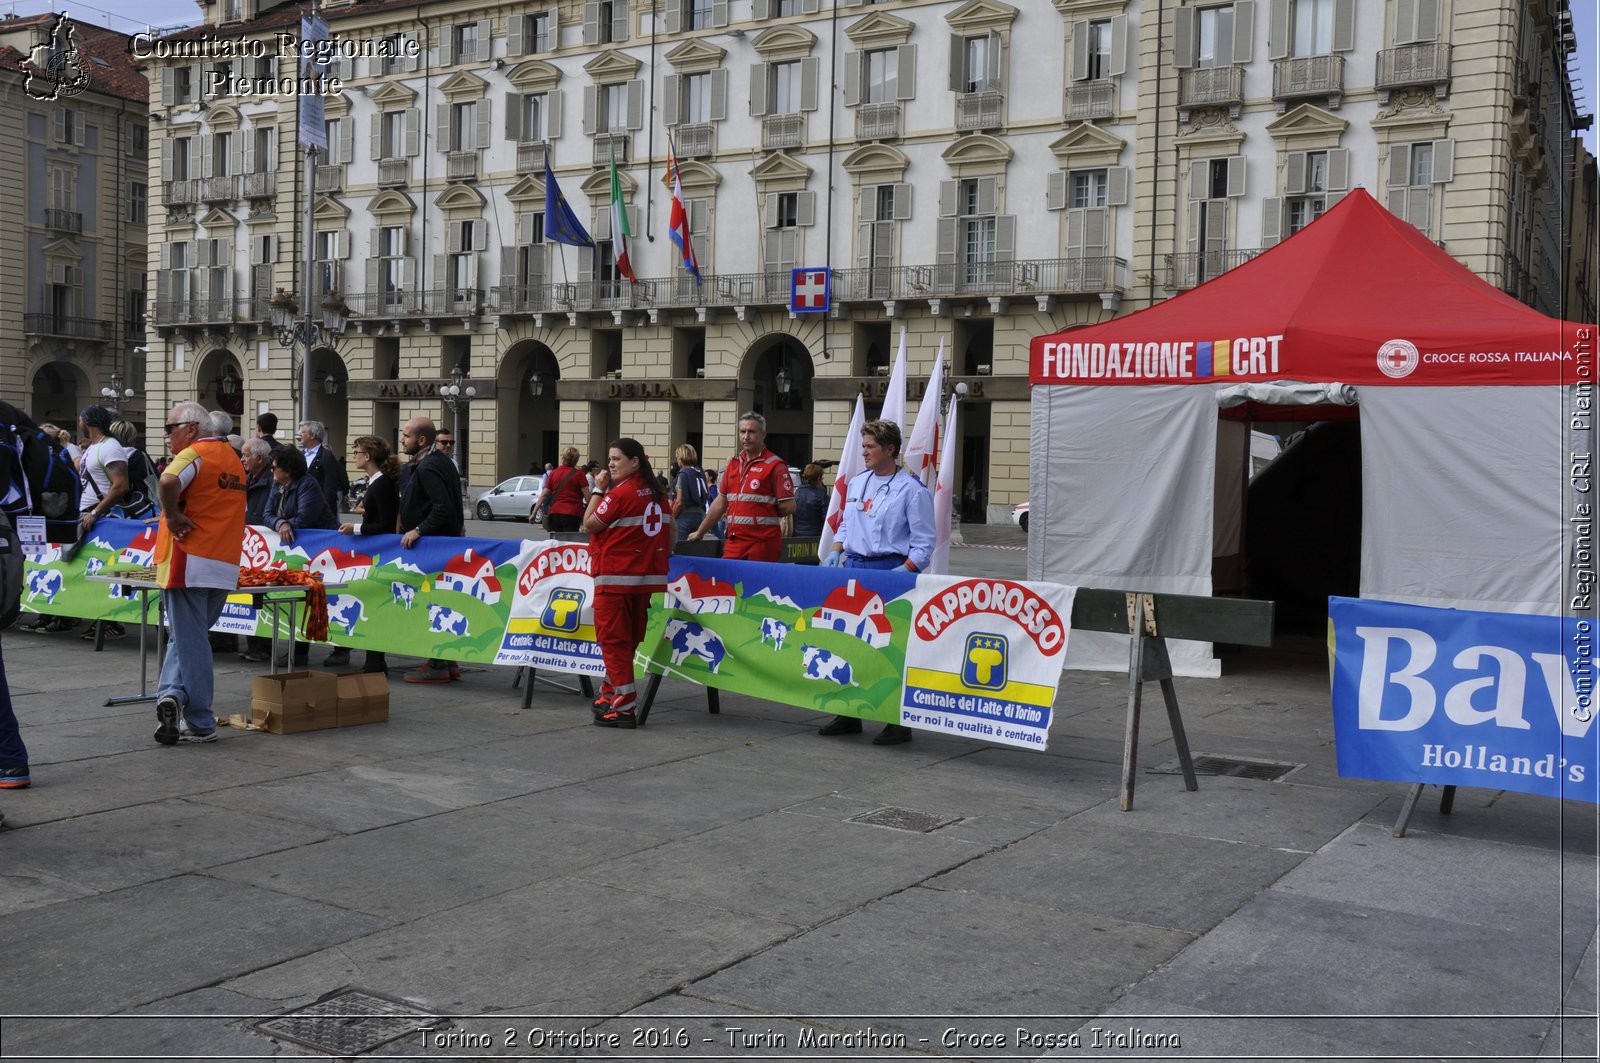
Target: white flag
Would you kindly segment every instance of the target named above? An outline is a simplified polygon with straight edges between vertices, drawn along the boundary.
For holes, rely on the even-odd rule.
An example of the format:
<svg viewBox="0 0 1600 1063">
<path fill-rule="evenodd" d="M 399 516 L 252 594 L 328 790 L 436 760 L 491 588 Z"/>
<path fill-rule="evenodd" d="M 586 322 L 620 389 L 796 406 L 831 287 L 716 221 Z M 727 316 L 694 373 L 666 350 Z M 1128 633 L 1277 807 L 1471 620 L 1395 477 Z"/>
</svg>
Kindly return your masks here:
<svg viewBox="0 0 1600 1063">
<path fill-rule="evenodd" d="M 906 383 L 907 379 L 906 356 L 906 329 L 902 326 L 900 332 L 898 353 L 895 364 L 889 378 L 880 416 L 882 420 L 891 421 L 904 431 L 906 424 Z"/>
<path fill-rule="evenodd" d="M 944 574 L 949 572 L 953 508 L 956 491 L 956 427 L 958 396 L 953 396 L 945 423 L 934 500 L 934 518 L 936 526 L 935 544 L 929 569 L 929 573 Z"/>
<path fill-rule="evenodd" d="M 861 449 L 861 435 L 865 420 L 863 398 L 858 394 L 853 416 L 847 431 L 824 524 L 820 536 L 818 550 L 819 558 L 825 559 L 833 546 L 835 533 L 842 518 L 848 482 L 851 477 L 861 475 L 866 468 Z"/>
<path fill-rule="evenodd" d="M 916 421 L 904 448 L 903 461 L 904 467 L 931 487 L 933 483 L 938 446 L 939 411 L 943 382 L 943 357 L 944 341 L 941 337 L 938 355 L 919 409 Z"/>
</svg>

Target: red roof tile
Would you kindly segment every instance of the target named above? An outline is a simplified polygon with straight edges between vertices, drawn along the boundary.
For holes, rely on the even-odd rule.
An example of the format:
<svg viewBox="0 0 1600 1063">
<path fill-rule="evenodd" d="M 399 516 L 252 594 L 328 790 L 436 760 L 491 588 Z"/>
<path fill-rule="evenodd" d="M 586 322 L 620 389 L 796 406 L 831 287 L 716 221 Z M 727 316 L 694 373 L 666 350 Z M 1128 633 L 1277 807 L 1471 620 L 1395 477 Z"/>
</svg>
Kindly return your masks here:
<svg viewBox="0 0 1600 1063">
<path fill-rule="evenodd" d="M 73 20 L 72 25 L 84 57 L 85 68 L 89 76 L 89 91 L 142 104 L 149 102 L 149 88 L 143 65 L 132 58 L 130 36 L 116 31 Z M 0 71 L 25 77 L 30 56 L 14 47 L 4 45 L 0 50 Z M 40 15 L 0 21 L 0 30 L 9 31 L 55 20 L 57 14 L 45 13 Z"/>
</svg>

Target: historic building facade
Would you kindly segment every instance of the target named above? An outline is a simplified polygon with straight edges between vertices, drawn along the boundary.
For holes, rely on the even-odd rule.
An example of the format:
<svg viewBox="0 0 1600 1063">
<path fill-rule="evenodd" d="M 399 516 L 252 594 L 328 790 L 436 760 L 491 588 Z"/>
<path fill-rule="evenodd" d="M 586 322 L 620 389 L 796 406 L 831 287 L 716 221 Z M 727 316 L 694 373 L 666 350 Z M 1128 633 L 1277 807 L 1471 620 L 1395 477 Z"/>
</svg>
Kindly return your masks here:
<svg viewBox="0 0 1600 1063">
<path fill-rule="evenodd" d="M 329 144 L 313 175 L 310 285 L 302 261 L 307 175 L 296 141 L 296 99 L 249 90 L 295 72 L 276 35 L 297 33 L 302 4 L 265 8 L 237 0 L 202 6 L 212 24 L 165 39 L 149 70 L 159 131 L 151 142 L 152 398 L 204 397 L 247 418 L 266 407 L 291 420 L 300 406 L 298 362 L 266 325 L 273 292 L 343 303 L 350 323 L 336 345 L 312 351 L 310 412 L 333 427 L 336 450 L 362 432 L 389 436 L 418 413 L 451 420 L 439 393 L 454 371 L 477 395 L 459 408 L 470 482 L 483 487 L 575 444 L 589 456 L 618 434 L 637 436 L 660 461 L 686 439 L 718 466 L 734 448 L 734 418 L 747 407 L 767 414 L 773 448 L 794 463 L 837 455 L 856 394 L 877 402 L 902 327 L 907 332 L 914 402 L 941 347 L 954 380 L 965 381 L 959 475 L 967 517 L 998 519 L 1028 493 L 1028 340 L 1046 332 L 1103 321 L 1197 286 L 1307 225 L 1352 187 L 1363 186 L 1485 278 L 1551 314 L 1561 311 L 1575 106 L 1565 65 L 1574 46 L 1564 0 L 1164 0 L 888 0 L 547 0 L 543 3 L 365 0 L 323 6 L 333 34 L 352 51 L 321 73 L 342 83 L 326 100 Z M 666 229 L 672 195 L 662 182 L 668 131 L 675 141 L 702 282 L 682 270 Z M 556 244 L 545 235 L 546 163 L 597 243 L 593 251 Z M 791 270 L 832 267 L 828 313 L 789 312 Z M 620 277 L 610 207 L 612 158 L 616 158 L 639 283 Z"/>
</svg>

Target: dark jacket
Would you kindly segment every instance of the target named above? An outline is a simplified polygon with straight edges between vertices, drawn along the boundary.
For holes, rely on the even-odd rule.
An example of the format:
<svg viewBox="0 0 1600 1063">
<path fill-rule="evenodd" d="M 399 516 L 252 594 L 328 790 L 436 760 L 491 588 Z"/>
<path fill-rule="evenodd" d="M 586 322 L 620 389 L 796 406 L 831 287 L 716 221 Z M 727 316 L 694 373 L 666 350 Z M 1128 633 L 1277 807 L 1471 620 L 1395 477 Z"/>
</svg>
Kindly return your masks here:
<svg viewBox="0 0 1600 1063">
<path fill-rule="evenodd" d="M 246 493 L 247 497 L 246 518 L 246 525 L 267 525 L 268 501 L 275 485 L 270 465 L 255 478 L 247 481 Z"/>
<path fill-rule="evenodd" d="M 336 530 L 338 526 L 337 518 L 327 504 L 316 481 L 308 474 L 282 488 L 276 484 L 268 503 L 269 525 L 275 528 L 285 520 L 296 530 L 311 529 L 325 529 Z"/>
<path fill-rule="evenodd" d="M 349 485 L 344 470 L 343 461 L 324 444 L 318 448 L 315 459 L 309 464 L 309 475 L 318 483 L 329 510 L 336 515 L 339 513 L 339 494 Z"/>
<path fill-rule="evenodd" d="M 795 492 L 796 506 L 793 525 L 795 536 L 820 535 L 827 511 L 829 496 L 824 488 L 803 484 Z"/>
<path fill-rule="evenodd" d="M 382 534 L 394 534 L 399 513 L 399 485 L 397 477 L 385 474 L 374 483 L 369 479 L 368 487 L 363 499 L 362 521 L 359 527 L 359 534 L 365 535 Z"/>
<path fill-rule="evenodd" d="M 464 530 L 464 523 L 460 479 L 453 462 L 440 452 L 432 450 L 409 465 L 410 473 L 404 480 L 400 496 L 400 510 L 397 531 L 402 534 L 415 530 L 424 536 L 461 536 Z"/>
</svg>

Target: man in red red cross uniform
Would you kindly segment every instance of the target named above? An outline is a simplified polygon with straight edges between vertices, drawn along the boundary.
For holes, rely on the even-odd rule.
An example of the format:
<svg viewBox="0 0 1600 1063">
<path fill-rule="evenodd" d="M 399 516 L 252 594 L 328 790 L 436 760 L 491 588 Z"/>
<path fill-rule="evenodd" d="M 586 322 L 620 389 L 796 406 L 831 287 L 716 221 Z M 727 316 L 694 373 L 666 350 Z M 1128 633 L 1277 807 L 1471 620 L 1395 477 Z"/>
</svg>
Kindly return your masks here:
<svg viewBox="0 0 1600 1063">
<path fill-rule="evenodd" d="M 782 519 L 795 511 L 794 487 L 787 463 L 765 448 L 766 422 L 763 416 L 752 411 L 740 416 L 738 427 L 741 449 L 725 466 L 716 497 L 697 530 L 687 537 L 691 541 L 699 540 L 726 515 L 727 533 L 722 556 L 726 559 L 777 562 L 782 554 Z"/>
</svg>

